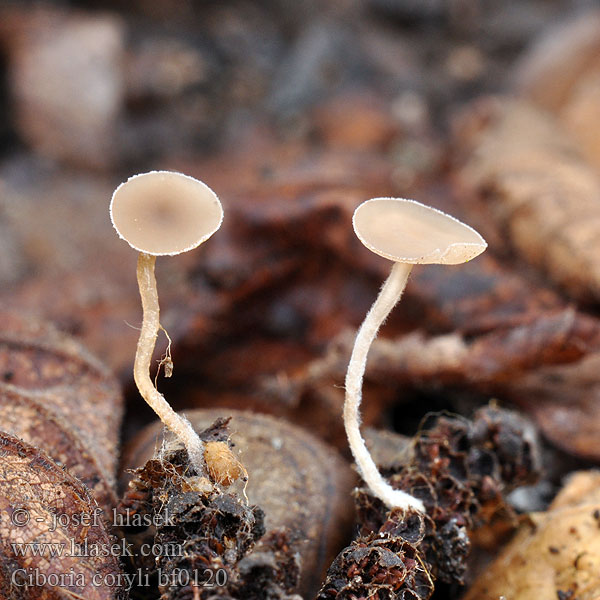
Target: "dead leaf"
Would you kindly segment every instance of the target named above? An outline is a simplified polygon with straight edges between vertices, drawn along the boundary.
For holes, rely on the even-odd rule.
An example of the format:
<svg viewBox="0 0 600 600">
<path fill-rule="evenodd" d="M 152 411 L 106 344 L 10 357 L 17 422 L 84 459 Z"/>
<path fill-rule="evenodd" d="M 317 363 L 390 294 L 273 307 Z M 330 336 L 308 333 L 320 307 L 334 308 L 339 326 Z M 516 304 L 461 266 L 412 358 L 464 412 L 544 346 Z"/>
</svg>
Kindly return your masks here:
<svg viewBox="0 0 600 600">
<path fill-rule="evenodd" d="M 468 193 L 484 201 L 499 230 L 504 232 L 512 248 L 576 298 L 590 301 L 600 297 L 600 241 L 596 234 L 600 225 L 600 177 L 582 157 L 574 143 L 551 115 L 523 102 L 505 101 L 494 108 L 488 124 L 469 142 L 473 149 L 459 174 L 460 183 Z"/>
<path fill-rule="evenodd" d="M 507 397 L 533 417 L 546 438 L 559 448 L 581 458 L 596 461 L 600 458 L 600 445 L 598 437 L 598 429 L 600 421 L 600 383 L 598 377 L 600 365 L 600 354 L 596 351 L 571 364 L 546 367 L 530 373 L 515 381 L 505 390 Z"/>
<path fill-rule="evenodd" d="M 576 598 L 580 600 L 595 600 L 600 594 L 600 584 L 598 577 L 600 566 L 600 498 L 598 494 L 600 478 L 597 472 L 584 472 L 571 477 L 565 487 L 552 504 L 547 512 L 531 514 L 530 522 L 526 523 L 488 569 L 476 580 L 467 593 L 463 600 L 497 600 L 500 596 L 515 600 L 530 600 L 564 598 Z"/>
<path fill-rule="evenodd" d="M 0 595 L 4 598 L 28 600 L 46 600 L 82 598 L 94 600 L 122 599 L 123 593 L 117 540 L 107 533 L 103 520 L 98 517 L 98 506 L 81 483 L 58 465 L 44 452 L 10 435 L 0 432 L 0 544 L 2 548 L 0 563 Z"/>
<path fill-rule="evenodd" d="M 114 485 L 119 441 L 118 436 L 123 407 L 121 393 L 117 384 L 107 369 L 74 340 L 50 327 L 14 314 L 0 312 L 0 414 L 2 418 L 0 429 L 20 437 L 39 448 L 68 468 L 91 489 L 100 505 L 108 511 L 115 504 Z"/>
<path fill-rule="evenodd" d="M 597 319 L 578 313 L 570 307 L 562 311 L 542 314 L 534 322 L 502 330 L 497 330 L 469 339 L 457 333 L 427 337 L 421 330 L 393 339 L 379 338 L 374 341 L 370 350 L 365 376 L 367 381 L 434 382 L 478 387 L 482 385 L 502 387 L 505 382 L 513 384 L 521 377 L 549 365 L 575 362 L 600 347 L 600 323 Z M 316 389 L 332 382 L 342 383 L 354 342 L 355 331 L 346 331 L 333 340 L 324 356 L 309 363 L 293 375 L 267 378 L 263 381 L 263 390 L 288 404 L 298 403 L 302 394 L 311 389 Z"/>
<path fill-rule="evenodd" d="M 584 75 L 593 70 L 600 71 L 600 13 L 596 10 L 588 10 L 575 17 L 561 21 L 552 27 L 546 28 L 519 60 L 515 70 L 515 88 L 520 95 L 548 109 L 557 110 L 568 100 L 573 88 Z"/>
</svg>

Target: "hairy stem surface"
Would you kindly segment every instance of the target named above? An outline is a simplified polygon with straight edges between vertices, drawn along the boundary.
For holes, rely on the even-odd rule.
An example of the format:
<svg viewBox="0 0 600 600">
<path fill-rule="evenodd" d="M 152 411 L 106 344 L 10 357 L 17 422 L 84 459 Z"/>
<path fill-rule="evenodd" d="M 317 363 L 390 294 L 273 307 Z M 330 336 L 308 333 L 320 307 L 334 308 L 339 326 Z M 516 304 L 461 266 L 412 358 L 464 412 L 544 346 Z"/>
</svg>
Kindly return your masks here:
<svg viewBox="0 0 600 600">
<path fill-rule="evenodd" d="M 143 398 L 157 414 L 161 420 L 185 445 L 191 462 L 199 473 L 204 473 L 204 444 L 188 421 L 174 411 L 162 394 L 158 392 L 151 380 L 150 375 L 151 362 L 160 326 L 159 318 L 160 312 L 155 275 L 155 266 L 156 256 L 140 253 L 137 265 L 137 277 L 143 310 L 143 321 L 137 348 L 134 367 L 134 379 L 140 393 Z"/>
<path fill-rule="evenodd" d="M 358 331 L 346 376 L 345 383 L 344 423 L 350 447 L 361 476 L 371 491 L 390 508 L 412 508 L 425 512 L 422 502 L 404 491 L 394 489 L 384 480 L 372 458 L 360 433 L 360 418 L 359 411 L 362 394 L 362 387 L 368 352 L 373 341 L 381 325 L 400 299 L 413 264 L 395 263 L 378 296 Z"/>
</svg>

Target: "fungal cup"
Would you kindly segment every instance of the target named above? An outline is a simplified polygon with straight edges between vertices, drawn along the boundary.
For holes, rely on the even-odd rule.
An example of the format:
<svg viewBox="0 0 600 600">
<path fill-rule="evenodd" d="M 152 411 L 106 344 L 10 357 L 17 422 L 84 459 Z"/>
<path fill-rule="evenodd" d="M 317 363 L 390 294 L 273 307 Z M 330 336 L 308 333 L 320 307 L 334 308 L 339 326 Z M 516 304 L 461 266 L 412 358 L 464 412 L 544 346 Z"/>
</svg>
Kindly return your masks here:
<svg viewBox="0 0 600 600">
<path fill-rule="evenodd" d="M 133 176 L 116 189 L 110 202 L 110 214 L 112 223 L 120 237 L 139 252 L 137 267 L 137 278 L 143 309 L 143 320 L 134 365 L 134 379 L 141 395 L 163 422 L 182 442 L 187 450 L 191 462 L 199 473 L 204 473 L 204 444 L 187 420 L 175 412 L 163 396 L 155 387 L 150 377 L 151 362 L 160 326 L 160 312 L 155 274 L 156 256 L 175 255 L 189 251 L 203 243 L 219 229 L 223 218 L 222 206 L 216 194 L 202 182 L 183 174 L 167 171 L 154 171 Z"/>
<path fill-rule="evenodd" d="M 466 262 L 477 256 L 486 249 L 487 244 L 480 234 L 467 225 L 441 211 L 412 200 L 396 198 L 375 198 L 362 203 L 355 211 L 353 218 L 353 227 L 358 238 L 369 250 L 394 262 L 392 269 L 378 296 L 358 331 L 345 379 L 344 423 L 350 447 L 361 476 L 372 492 L 390 508 L 411 508 L 424 512 L 424 505 L 420 500 L 401 490 L 393 489 L 380 474 L 361 435 L 359 411 L 362 393 L 362 385 L 369 349 L 380 327 L 401 297 L 414 264 L 435 264 L 454 265 Z"/>
</svg>

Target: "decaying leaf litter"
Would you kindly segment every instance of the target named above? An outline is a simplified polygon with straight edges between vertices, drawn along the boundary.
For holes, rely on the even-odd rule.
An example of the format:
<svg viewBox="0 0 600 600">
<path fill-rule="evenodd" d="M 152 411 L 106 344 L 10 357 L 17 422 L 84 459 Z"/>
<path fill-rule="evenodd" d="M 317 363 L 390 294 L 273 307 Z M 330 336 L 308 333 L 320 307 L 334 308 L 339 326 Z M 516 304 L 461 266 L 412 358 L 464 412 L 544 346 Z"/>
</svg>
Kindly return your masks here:
<svg viewBox="0 0 600 600">
<path fill-rule="evenodd" d="M 347 452 L 341 423 L 342 381 L 354 331 L 387 268 L 361 251 L 348 225 L 355 206 L 371 196 L 411 196 L 454 214 L 477 227 L 489 241 L 493 252 L 457 272 L 414 273 L 402 310 L 393 315 L 369 356 L 363 420 L 414 435 L 426 410 L 445 408 L 468 417 L 490 398 L 529 414 L 545 438 L 543 488 L 551 497 L 565 473 L 598 460 L 596 262 L 594 250 L 598 177 L 594 130 L 598 52 L 592 14 L 561 26 L 515 64 L 514 55 L 565 10 L 559 2 L 529 7 L 529 22 L 513 4 L 503 20 L 488 9 L 459 14 L 433 2 L 427 12 L 412 2 L 368 2 L 354 7 L 326 6 L 349 19 L 338 25 L 293 11 L 292 44 L 286 45 L 257 8 L 215 8 L 205 27 L 208 38 L 222 49 L 235 46 L 220 72 L 219 58 L 184 37 L 155 41 L 140 28 L 142 43 L 126 42 L 130 11 L 143 11 L 142 4 L 114 8 L 107 19 L 83 10 L 50 9 L 50 13 L 13 10 L 2 19 L 2 46 L 7 58 L 7 101 L 18 109 L 14 123 L 2 125 L 3 146 L 22 139 L 24 152 L 7 154 L 0 167 L 2 190 L 2 307 L 32 312 L 75 334 L 115 370 L 127 387 L 128 412 L 123 438 L 126 442 L 150 415 L 144 413 L 130 389 L 130 368 L 139 320 L 136 293 L 129 275 L 134 265 L 112 241 L 105 215 L 106 199 L 122 175 L 108 169 L 119 162 L 180 170 L 209 182 L 227 202 L 229 211 L 221 237 L 197 259 L 185 258 L 164 270 L 163 323 L 171 336 L 176 377 L 158 384 L 178 408 L 215 407 L 267 412 L 310 429 L 343 453 Z M 101 440 L 84 411 L 72 410 L 67 399 L 98 393 L 99 382 L 89 377 L 35 390 L 5 389 L 2 405 L 6 429 L 62 465 L 86 483 L 100 504 L 112 504 L 119 402 L 102 391 L 114 413 L 101 424 L 111 433 Z M 115 91 L 107 110 L 80 112 L 57 137 L 52 88 L 43 107 L 30 91 L 45 52 L 60 66 L 67 42 L 82 45 L 80 68 L 94 82 L 93 64 L 101 64 Z M 264 583 L 252 592 L 293 593 L 291 579 L 278 589 L 277 561 L 285 560 L 288 540 L 267 534 L 247 556 L 243 552 L 230 563 Z M 322 80 L 311 72 L 296 82 L 280 70 L 271 97 L 269 124 L 259 113 L 276 48 L 290 48 L 286 68 L 293 74 L 314 47 L 323 49 L 311 65 L 340 64 L 334 78 Z M 544 577 L 552 598 L 594 593 L 593 581 L 568 578 L 570 552 L 587 552 L 586 539 L 574 535 L 568 551 L 551 552 L 555 577 Z M 445 57 L 426 67 L 404 44 L 404 39 L 422 44 L 427 36 L 430 52 Z M 262 63 L 246 60 L 258 30 L 272 44 Z M 102 153 L 77 139 L 90 126 L 109 142 Z M 393 585 L 402 570 L 388 567 L 367 585 Z M 238 106 L 256 107 L 256 119 L 231 118 L 233 89 Z M 499 92 L 493 78 L 519 98 L 489 97 L 466 103 L 483 92 Z M 341 488 L 334 494 L 337 519 L 353 504 Z M 87 38 L 109 42 L 99 57 L 84 51 Z M 169 65 L 181 68 L 178 89 L 164 84 Z M 349 543 L 351 534 L 341 526 L 328 543 Z M 297 558 L 310 562 L 308 544 L 286 565 L 291 576 Z M 202 82 L 225 76 L 237 85 L 202 87 Z M 227 132 L 206 159 L 207 142 L 217 131 Z M 14 361 L 13 346 L 32 343 L 21 330 L 5 359 Z M 272 433 L 286 425 L 269 424 L 272 453 L 283 438 Z M 497 570 L 490 569 L 498 593 L 509 592 Z M 437 124 L 452 117 L 453 133 L 449 141 Z M 419 27 L 435 22 L 442 35 L 428 37 Z M 20 376 L 21 362 L 6 368 L 4 380 Z M 310 497 L 328 498 L 328 488 L 321 482 Z M 480 36 L 504 41 L 495 48 L 481 44 Z M 360 40 L 352 53 L 341 51 L 349 38 Z M 73 79 L 73 71 L 57 69 L 54 78 Z M 460 595 L 437 582 L 437 595 Z M 524 598 L 525 572 L 513 594 Z M 387 92 L 369 86 L 379 79 L 388 81 Z M 352 577 L 368 570 L 360 561 L 352 569 Z M 581 526 L 594 539 L 586 511 Z M 73 229 L 73 215 L 90 215 Z M 421 563 L 406 547 L 409 565 Z M 189 598 L 201 597 L 199 589 L 187 589 Z M 249 35 L 230 42 L 245 27 Z M 119 65 L 128 56 L 126 77 Z M 221 23 L 238 23 L 225 33 Z M 550 513 L 538 518 L 553 525 Z M 432 579 L 423 577 L 424 594 Z M 51 598 L 56 590 L 39 590 Z"/>
</svg>

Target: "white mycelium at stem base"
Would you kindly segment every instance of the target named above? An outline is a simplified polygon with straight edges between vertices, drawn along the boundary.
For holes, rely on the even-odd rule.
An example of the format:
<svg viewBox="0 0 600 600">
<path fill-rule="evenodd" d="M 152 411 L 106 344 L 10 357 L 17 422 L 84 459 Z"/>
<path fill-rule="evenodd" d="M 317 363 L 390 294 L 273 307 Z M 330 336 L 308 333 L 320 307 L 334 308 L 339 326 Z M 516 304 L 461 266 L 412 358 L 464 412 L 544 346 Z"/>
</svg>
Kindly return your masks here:
<svg viewBox="0 0 600 600">
<path fill-rule="evenodd" d="M 150 370 L 153 352 L 160 327 L 159 316 L 160 312 L 155 275 L 155 266 L 156 256 L 140 253 L 138 258 L 137 269 L 137 277 L 143 311 L 143 320 L 134 365 L 134 379 L 140 393 L 143 398 L 157 414 L 161 420 L 183 443 L 188 452 L 190 461 L 201 474 L 204 470 L 204 444 L 189 422 L 174 411 L 162 394 L 157 391 L 150 377 Z"/>
<path fill-rule="evenodd" d="M 360 433 L 359 407 L 361 402 L 362 386 L 369 349 L 380 327 L 400 299 L 413 265 L 402 263 L 395 263 L 376 300 L 367 315 L 358 332 L 349 364 L 345 382 L 346 398 L 344 408 L 344 423 L 350 447 L 362 477 L 372 492 L 390 508 L 396 507 L 406 509 L 411 508 L 425 512 L 423 503 L 406 492 L 392 488 L 383 478 L 373 460 Z"/>
<path fill-rule="evenodd" d="M 362 203 L 356 210 L 353 217 L 354 231 L 362 243 L 373 252 L 394 262 L 391 272 L 357 334 L 345 381 L 346 393 L 344 409 L 344 421 L 349 444 L 361 475 L 370 490 L 390 508 L 414 509 L 425 512 L 425 508 L 422 502 L 404 491 L 393 489 L 381 476 L 361 436 L 359 411 L 362 385 L 368 353 L 380 327 L 401 296 L 412 268 L 416 264 L 460 264 L 468 261 L 484 251 L 487 246 L 486 242 L 475 230 L 447 214 L 412 200 L 397 198 L 376 198 Z"/>
</svg>

